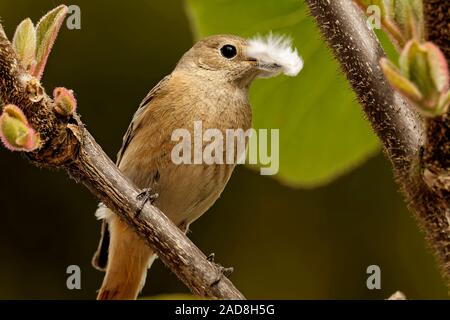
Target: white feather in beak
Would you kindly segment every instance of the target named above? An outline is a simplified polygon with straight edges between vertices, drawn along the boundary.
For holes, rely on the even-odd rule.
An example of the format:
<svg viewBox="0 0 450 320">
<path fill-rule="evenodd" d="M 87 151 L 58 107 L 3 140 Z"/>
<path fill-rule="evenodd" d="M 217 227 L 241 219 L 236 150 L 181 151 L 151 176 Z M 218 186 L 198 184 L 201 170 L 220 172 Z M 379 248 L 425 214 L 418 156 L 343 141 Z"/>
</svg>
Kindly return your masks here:
<svg viewBox="0 0 450 320">
<path fill-rule="evenodd" d="M 295 76 L 303 69 L 303 60 L 298 54 L 297 49 L 292 48 L 292 40 L 287 37 L 270 34 L 266 37 L 258 36 L 247 41 L 249 42 L 246 50 L 246 54 L 249 58 L 256 59 L 259 65 L 265 72 L 260 76 L 265 77 L 273 76 L 282 72 L 286 75 L 291 76 Z"/>
</svg>

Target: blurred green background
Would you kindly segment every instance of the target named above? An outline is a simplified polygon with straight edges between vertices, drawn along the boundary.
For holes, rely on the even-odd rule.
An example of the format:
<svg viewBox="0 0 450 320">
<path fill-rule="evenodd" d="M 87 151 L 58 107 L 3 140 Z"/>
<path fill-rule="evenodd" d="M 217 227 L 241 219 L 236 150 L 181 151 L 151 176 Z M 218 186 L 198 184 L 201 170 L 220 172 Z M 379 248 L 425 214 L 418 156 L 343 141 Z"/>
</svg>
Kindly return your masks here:
<svg viewBox="0 0 450 320">
<path fill-rule="evenodd" d="M 249 299 L 384 299 L 397 290 L 402 290 L 412 299 L 447 299 L 447 292 L 434 261 L 411 215 L 407 210 L 393 181 L 390 164 L 379 154 L 360 167 L 326 186 L 311 190 L 289 188 L 272 179 L 242 167 L 238 168 L 222 196 L 208 213 L 192 226 L 191 239 L 206 253 L 215 252 L 217 261 L 226 266 L 235 266 L 235 272 L 230 279 Z M 142 98 L 163 76 L 171 72 L 179 58 L 193 44 L 193 37 L 183 1 L 74 1 L 65 4 L 78 4 L 82 11 L 82 30 L 62 29 L 44 76 L 44 84 L 49 92 L 57 85 L 75 89 L 81 114 L 88 128 L 109 155 L 114 159 L 130 119 Z M 63 173 L 36 169 L 18 156 L 1 148 L 0 153 L 2 208 L 0 240 L 0 299 L 93 299 L 104 275 L 91 267 L 90 260 L 97 246 L 100 226 L 94 216 L 97 200 L 83 187 L 76 184 Z M 15 27 L 28 16 L 36 21 L 49 10 L 57 6 L 60 1 L 2 0 L 0 4 L 0 16 L 8 36 L 12 37 Z M 143 296 L 188 292 L 186 288 L 158 261 L 150 271 Z M 73 264 L 80 265 L 82 272 L 82 290 L 69 291 L 66 287 L 66 267 Z M 366 268 L 373 263 L 381 267 L 382 290 L 368 290 L 366 286 Z"/>
</svg>

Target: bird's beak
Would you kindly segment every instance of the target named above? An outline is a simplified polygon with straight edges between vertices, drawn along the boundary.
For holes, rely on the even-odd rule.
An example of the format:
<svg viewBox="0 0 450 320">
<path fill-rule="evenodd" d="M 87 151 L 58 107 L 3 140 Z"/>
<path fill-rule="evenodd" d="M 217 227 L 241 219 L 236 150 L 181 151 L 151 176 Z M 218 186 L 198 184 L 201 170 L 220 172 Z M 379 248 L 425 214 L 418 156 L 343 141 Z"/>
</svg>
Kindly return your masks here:
<svg viewBox="0 0 450 320">
<path fill-rule="evenodd" d="M 282 66 L 280 64 L 273 61 L 269 61 L 264 59 L 260 59 L 250 58 L 247 60 L 250 61 L 253 65 L 259 78 L 268 78 L 276 76 L 280 74 L 283 70 Z"/>
<path fill-rule="evenodd" d="M 267 38 L 256 38 L 248 40 L 245 52 L 247 58 L 254 66 L 258 77 L 266 78 L 276 76 L 283 73 L 289 76 L 295 76 L 300 72 L 303 67 L 303 61 L 298 54 L 296 49 L 292 48 L 291 39 L 270 34 Z"/>
<path fill-rule="evenodd" d="M 273 62 L 269 63 L 264 61 L 259 61 L 257 65 L 257 68 L 260 72 L 258 76 L 258 77 L 263 78 L 268 78 L 276 76 L 282 73 L 282 67 L 280 64 Z"/>
</svg>

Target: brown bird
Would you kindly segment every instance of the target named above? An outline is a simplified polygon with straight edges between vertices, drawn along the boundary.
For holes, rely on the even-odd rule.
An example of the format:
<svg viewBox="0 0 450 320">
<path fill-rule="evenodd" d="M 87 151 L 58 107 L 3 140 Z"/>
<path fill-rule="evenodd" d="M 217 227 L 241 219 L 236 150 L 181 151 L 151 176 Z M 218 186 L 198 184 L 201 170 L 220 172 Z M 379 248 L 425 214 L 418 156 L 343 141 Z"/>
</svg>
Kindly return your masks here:
<svg viewBox="0 0 450 320">
<path fill-rule="evenodd" d="M 282 72 L 288 75 L 296 75 L 304 65 L 296 50 L 291 49 L 291 40 L 270 35 L 267 39 L 259 38 L 249 40 L 229 35 L 219 35 L 203 39 L 193 46 L 181 59 L 172 73 L 155 86 L 145 98 L 135 114 L 123 140 L 123 145 L 118 154 L 117 165 L 140 189 L 149 188 L 160 196 L 152 202 L 186 233 L 190 224 L 210 208 L 220 195 L 232 174 L 235 164 L 204 164 L 178 164 L 173 158 L 173 150 L 177 143 L 172 136 L 177 129 L 186 129 L 194 135 L 194 122 L 201 121 L 203 130 L 216 129 L 223 133 L 228 129 L 250 129 L 252 122 L 252 113 L 248 97 L 248 89 L 255 78 L 276 76 Z M 102 239 L 93 261 L 95 268 L 107 271 L 97 299 L 135 299 L 145 283 L 147 270 L 157 255 L 133 231 L 105 206 L 100 205 L 95 216 L 103 220 Z"/>
</svg>

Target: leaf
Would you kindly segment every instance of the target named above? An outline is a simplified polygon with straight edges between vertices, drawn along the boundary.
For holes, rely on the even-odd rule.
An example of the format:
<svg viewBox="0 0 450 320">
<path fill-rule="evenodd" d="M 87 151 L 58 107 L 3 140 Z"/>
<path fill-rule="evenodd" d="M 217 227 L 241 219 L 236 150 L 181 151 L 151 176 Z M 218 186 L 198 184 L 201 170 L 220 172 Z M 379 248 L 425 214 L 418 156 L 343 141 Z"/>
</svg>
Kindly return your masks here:
<svg viewBox="0 0 450 320">
<path fill-rule="evenodd" d="M 27 119 L 21 110 L 16 105 L 6 105 L 0 118 L 0 137 L 5 147 L 12 151 L 18 151 L 31 152 L 38 148 L 40 144 L 39 136 L 29 124 Z"/>
<path fill-rule="evenodd" d="M 435 86 L 437 90 L 441 92 L 446 91 L 449 87 L 449 74 L 447 61 L 443 53 L 438 46 L 430 42 L 428 42 L 422 45 L 426 48 L 428 55 L 428 62 L 432 79 Z"/>
<path fill-rule="evenodd" d="M 403 50 L 400 57 L 400 67 L 403 75 L 404 75 L 417 86 L 421 93 L 426 97 L 432 97 L 436 90 L 431 72 L 431 67 L 429 63 L 428 51 L 426 47 L 421 45 L 417 40 L 410 40 Z"/>
<path fill-rule="evenodd" d="M 258 34 L 266 34 L 270 32 L 292 36 L 294 43 L 305 62 L 304 70 L 295 78 L 281 77 L 268 80 L 259 80 L 252 86 L 250 99 L 253 107 L 255 128 L 280 128 L 280 170 L 277 178 L 284 183 L 294 186 L 312 187 L 328 183 L 359 165 L 379 150 L 377 140 L 364 118 L 354 95 L 343 76 L 338 73 L 339 67 L 322 40 L 318 30 L 308 13 L 304 1 L 292 0 L 229 0 L 225 1 L 213 0 L 187 0 L 187 9 L 197 38 L 213 34 L 231 33 L 245 37 L 252 37 Z"/>
<path fill-rule="evenodd" d="M 55 104 L 55 111 L 59 114 L 65 116 L 71 116 L 76 111 L 77 105 L 77 101 L 72 90 L 69 90 L 63 87 L 58 87 L 54 89 L 53 95 Z"/>
<path fill-rule="evenodd" d="M 391 86 L 400 92 L 405 96 L 415 103 L 419 103 L 423 98 L 423 96 L 419 90 L 411 81 L 401 74 L 394 64 L 387 59 L 382 59 L 380 63 L 383 71 L 385 75 Z"/>
<path fill-rule="evenodd" d="M 13 46 L 18 57 L 23 67 L 24 67 L 28 72 L 35 63 L 36 45 L 36 31 L 33 22 L 28 18 L 21 22 L 17 28 L 15 34 L 13 38 Z"/>
<path fill-rule="evenodd" d="M 423 13 L 422 0 L 389 0 L 393 2 L 394 15 L 394 19 L 402 31 L 405 39 L 411 39 L 414 35 L 417 40 L 423 40 L 423 34 L 424 36 L 423 27 L 424 22 Z"/>
<path fill-rule="evenodd" d="M 61 5 L 46 14 L 39 22 L 36 28 L 37 32 L 37 41 L 36 64 L 33 74 L 36 78 L 40 79 L 43 73 L 50 53 L 62 24 L 68 11 L 68 9 L 65 5 Z"/>
</svg>

